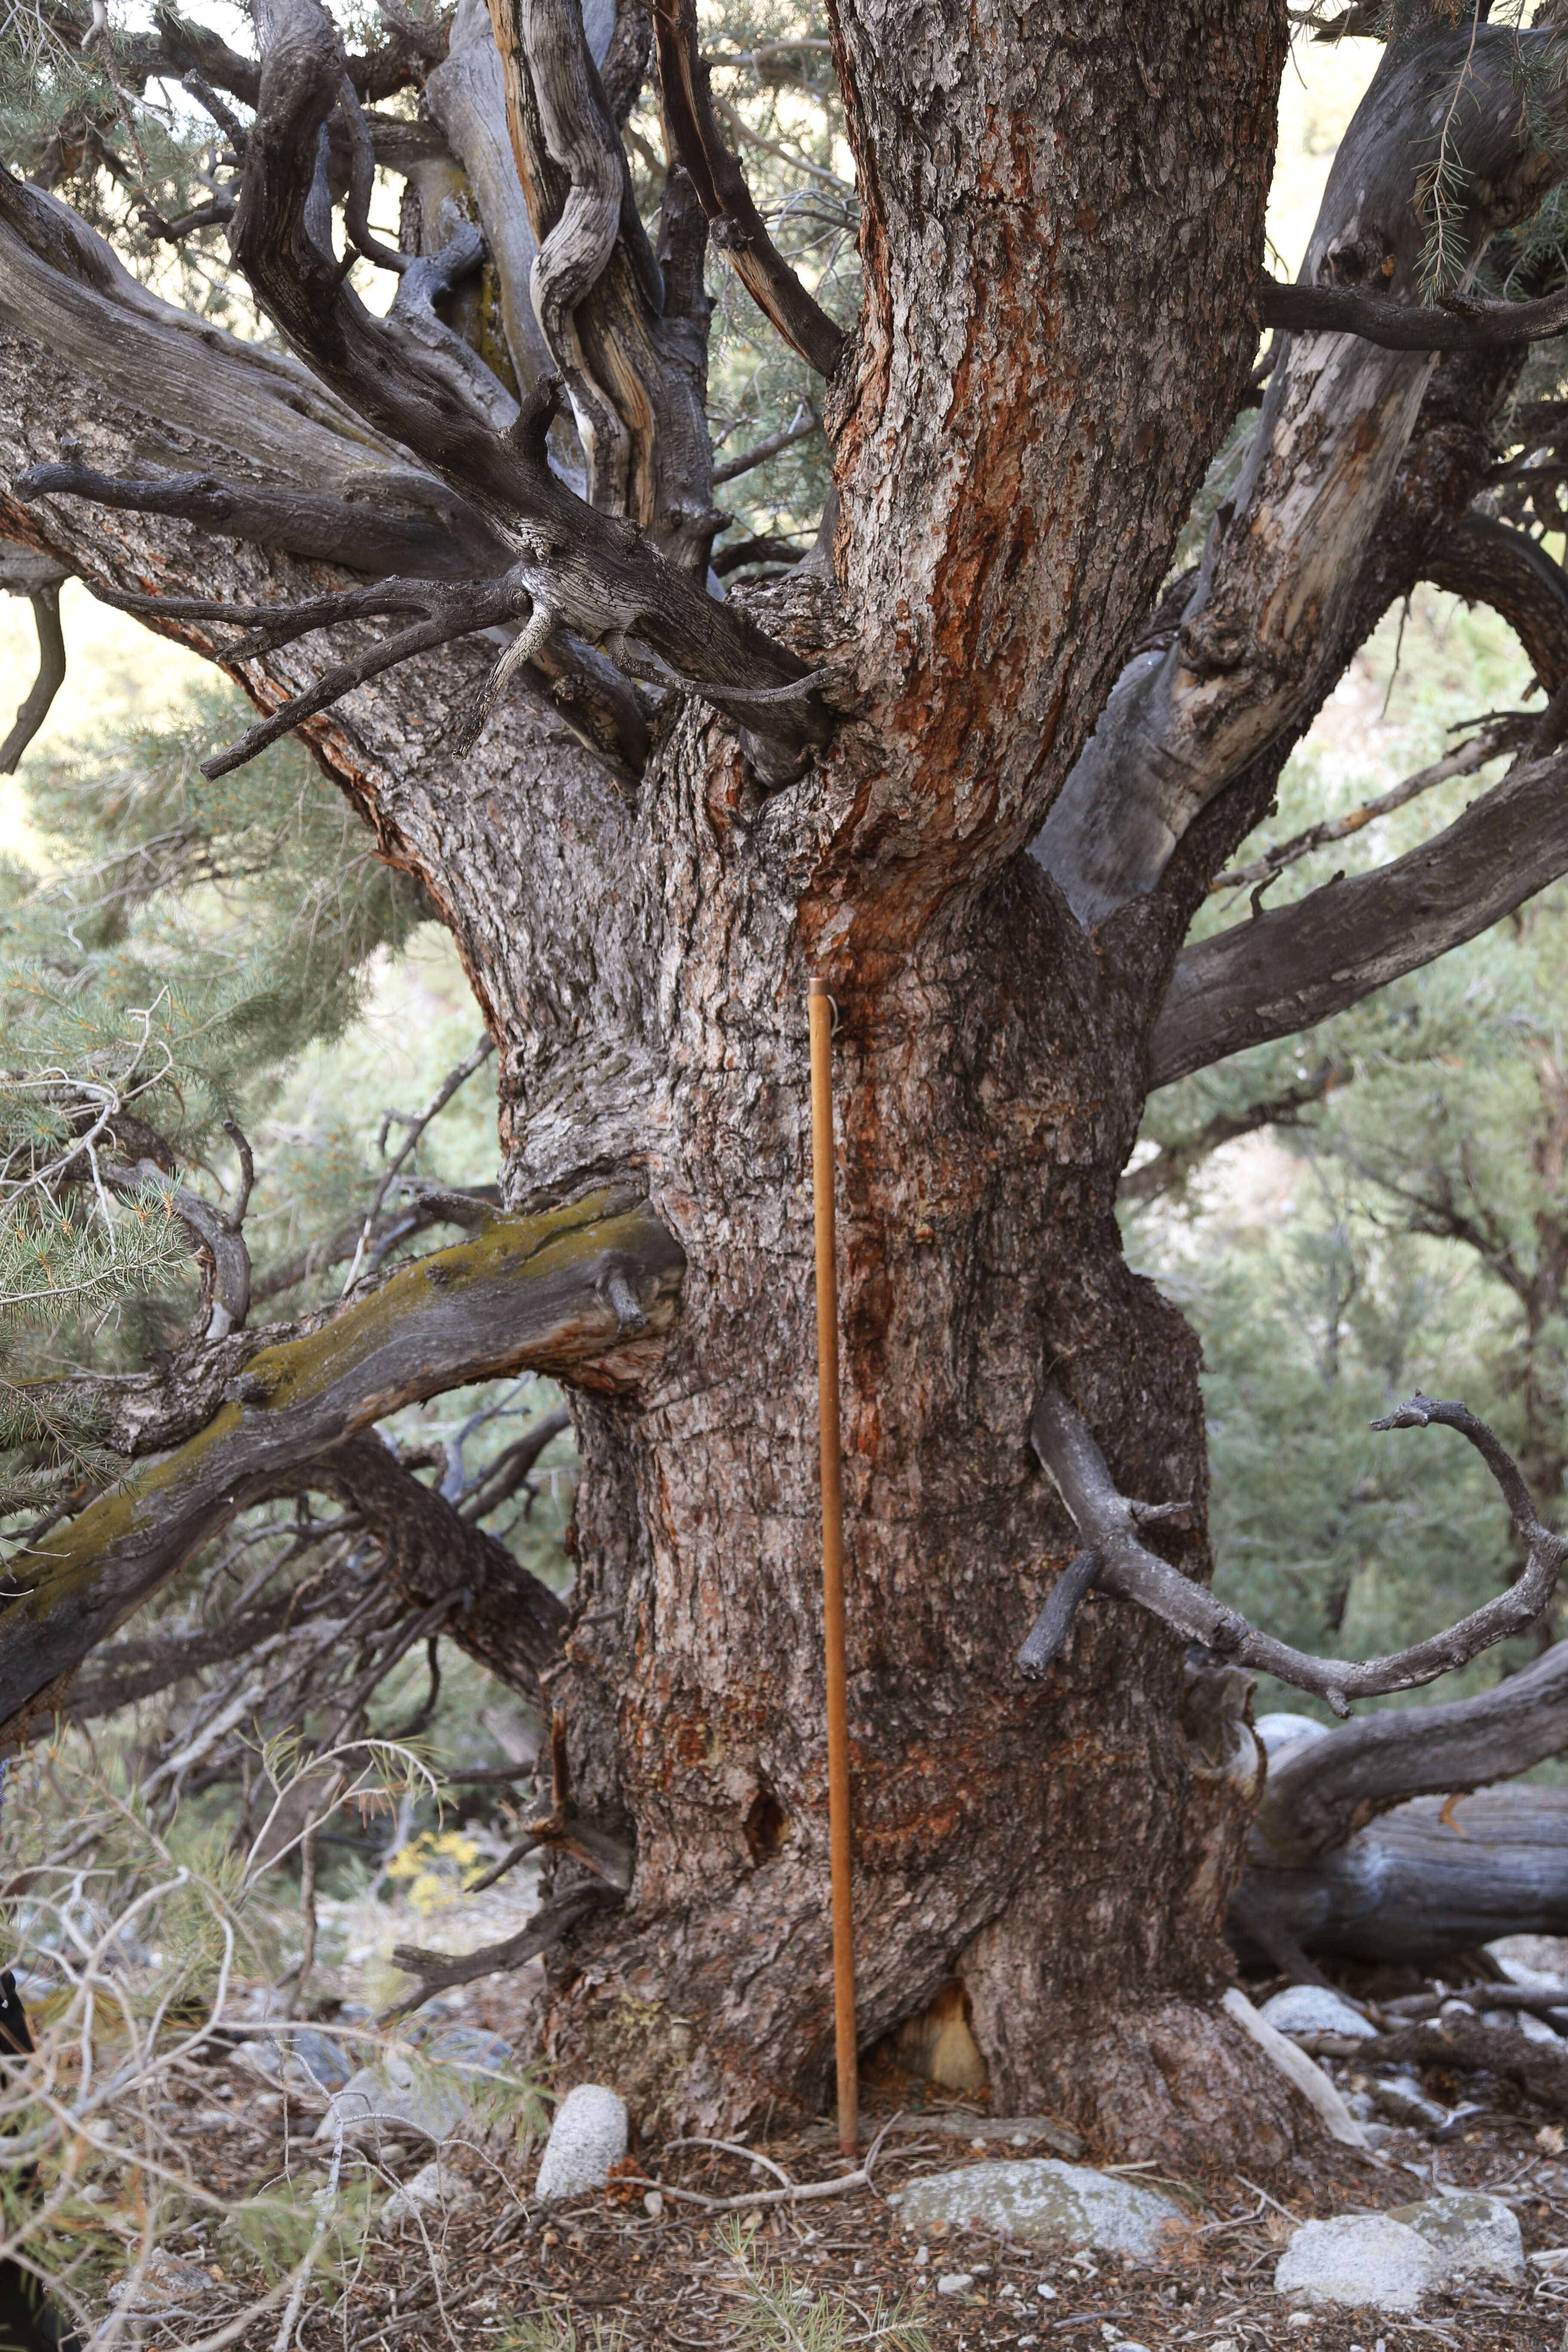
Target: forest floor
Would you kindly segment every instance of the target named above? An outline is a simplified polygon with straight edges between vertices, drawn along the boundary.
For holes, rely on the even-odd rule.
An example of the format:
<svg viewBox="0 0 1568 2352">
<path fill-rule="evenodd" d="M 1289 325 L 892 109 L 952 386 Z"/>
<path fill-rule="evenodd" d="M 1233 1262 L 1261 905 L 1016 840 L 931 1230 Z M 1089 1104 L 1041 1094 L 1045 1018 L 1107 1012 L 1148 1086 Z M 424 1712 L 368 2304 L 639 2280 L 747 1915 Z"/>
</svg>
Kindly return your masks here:
<svg viewBox="0 0 1568 2352">
<path fill-rule="evenodd" d="M 400 2125 L 375 2154 L 345 2147 L 334 2200 L 325 2091 L 268 2070 L 258 2040 L 283 2002 L 258 1984 L 226 2013 L 254 2018 L 137 2088 L 145 2130 L 194 2189 L 166 2203 L 153 2259 L 137 2263 L 135 2216 L 143 2193 L 127 2171 L 100 2208 L 125 2253 L 95 2318 L 118 2317 L 115 2342 L 165 2352 L 222 2342 L 249 2352 L 985 2352 L 1006 2346 L 1043 2352 L 1568 2352 L 1568 2122 L 1489 2075 L 1428 2076 L 1426 2090 L 1447 2109 L 1474 2102 L 1437 2136 L 1418 2128 L 1388 2131 L 1370 2155 L 1320 2138 L 1289 2168 L 1195 2169 L 1181 2179 L 1090 2147 L 1080 2160 L 1165 2190 L 1193 2225 L 1162 2267 L 1062 2255 L 966 2228 L 907 2230 L 894 2199 L 914 2179 L 989 2158 L 1059 2155 L 1063 2137 L 1034 2137 L 970 2102 L 873 2071 L 865 2084 L 864 2141 L 904 2112 L 884 2138 L 868 2188 L 763 2210 L 722 2215 L 703 2206 L 774 2186 L 773 2177 L 740 2152 L 639 2141 L 610 2189 L 545 2208 L 532 2195 L 541 2151 L 514 2102 L 489 2137 L 458 2134 L 441 2152 L 461 2181 L 458 2200 L 385 2227 L 386 2200 L 431 2162 L 432 2143 Z M 1306 2313 L 1274 2294 L 1274 2266 L 1298 2222 L 1403 2206 L 1447 2189 L 1484 2190 L 1513 2207 L 1532 2260 L 1524 2288 L 1473 2284 L 1407 2317 Z M 319 2029 L 357 2064 L 371 2016 L 405 1981 L 386 1960 L 395 1939 L 432 1931 L 400 1888 L 392 1901 L 322 1902 L 322 1958 L 308 2003 Z M 476 2027 L 521 2053 L 532 2044 L 542 1978 L 537 1964 L 442 1994 L 403 2028 L 411 2038 Z M 832 2124 L 753 2137 L 747 2147 L 800 2185 L 843 2174 Z M 533 1907 L 533 1891 L 514 1881 L 458 1912 L 468 1937 L 506 1935 Z M 288 2266 L 331 2215 L 346 2217 L 285 2327 Z M 247 2220 L 268 2203 L 286 2216 L 264 2273 Z M 1352 2099 L 1361 2086 L 1355 2059 L 1328 2060 L 1328 2070 Z M 1568 1982 L 1568 1943 L 1532 1955 Z"/>
<path fill-rule="evenodd" d="M 1496 2107 L 1440 2147 L 1415 2131 L 1396 2133 L 1372 2160 L 1326 2144 L 1313 2159 L 1276 2174 L 1214 2170 L 1174 2181 L 1150 2166 L 1128 2170 L 1179 2197 L 1196 2224 L 1183 2252 L 1162 2269 L 1068 2259 L 967 2230 L 906 2232 L 889 2194 L 912 2179 L 966 2160 L 953 2109 L 941 2111 L 948 2128 L 889 2136 L 875 2170 L 876 2189 L 768 2212 L 748 2232 L 670 2200 L 650 2216 L 646 2177 L 542 2211 L 531 2200 L 538 2148 L 516 2164 L 457 2156 L 479 2195 L 471 2208 L 370 2237 L 353 2275 L 320 2282 L 294 2340 L 307 2352 L 449 2346 L 466 2352 L 541 2351 L 719 2352 L 730 2347 L 882 2345 L 888 2352 L 974 2352 L 999 2346 L 1100 2352 L 1121 2340 L 1152 2352 L 1190 2346 L 1207 2351 L 1424 2352 L 1436 2342 L 1474 2352 L 1561 2352 L 1568 2310 L 1568 2277 L 1534 2264 L 1528 2288 L 1434 2298 L 1416 2318 L 1296 2315 L 1273 2294 L 1273 2269 L 1295 2221 L 1396 2206 L 1446 2187 L 1485 2189 L 1514 2206 L 1528 2252 L 1568 2246 L 1568 2168 L 1552 2150 L 1563 2135 L 1500 2084 Z M 235 2203 L 270 2184 L 310 2195 L 325 2180 L 320 2098 L 260 2094 L 254 2075 L 226 2063 L 213 2070 L 212 2091 L 187 2089 L 183 2137 L 198 2142 L 204 2183 Z M 148 2346 L 194 2343 L 236 2318 L 259 2285 L 201 2223 L 167 2245 L 136 2332 Z M 760 2176 L 738 2158 L 704 2149 L 662 2158 L 657 2146 L 637 2150 L 644 2174 L 724 2199 L 754 2188 Z M 753 2144 L 796 2181 L 826 2180 L 842 2169 L 827 2124 Z M 382 2159 L 380 2186 L 388 2191 L 429 2159 L 429 2147 Z M 805 2324 L 837 2297 L 847 2326 L 813 2338 Z M 277 2343 L 276 2310 L 238 2339 L 248 2352 Z M 1047 2142 L 999 2148 L 994 2137 L 973 2154 L 1055 2154 Z"/>
</svg>

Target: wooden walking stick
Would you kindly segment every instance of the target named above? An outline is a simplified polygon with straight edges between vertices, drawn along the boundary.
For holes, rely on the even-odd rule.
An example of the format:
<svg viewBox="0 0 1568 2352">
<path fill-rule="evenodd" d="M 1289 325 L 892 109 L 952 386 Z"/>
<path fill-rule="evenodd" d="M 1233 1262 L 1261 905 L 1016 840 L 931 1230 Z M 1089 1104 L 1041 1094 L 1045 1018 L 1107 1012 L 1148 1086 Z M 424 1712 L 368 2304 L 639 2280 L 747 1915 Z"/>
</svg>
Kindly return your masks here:
<svg viewBox="0 0 1568 2352">
<path fill-rule="evenodd" d="M 847 2157 L 855 2154 L 858 2137 L 858 2114 L 847 1713 L 835 1220 L 835 1166 L 831 1074 L 832 1000 L 824 981 L 813 978 L 807 991 L 810 1046 L 821 1471 L 832 1926 L 839 2146 Z"/>
</svg>

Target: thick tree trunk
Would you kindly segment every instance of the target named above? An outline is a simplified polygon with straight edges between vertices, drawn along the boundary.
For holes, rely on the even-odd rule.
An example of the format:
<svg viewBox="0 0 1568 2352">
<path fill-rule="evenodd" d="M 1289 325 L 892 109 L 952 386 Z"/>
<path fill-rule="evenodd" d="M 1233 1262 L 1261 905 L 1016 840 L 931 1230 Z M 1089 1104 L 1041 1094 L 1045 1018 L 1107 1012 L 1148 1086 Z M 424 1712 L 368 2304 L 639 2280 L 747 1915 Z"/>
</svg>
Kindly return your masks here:
<svg viewBox="0 0 1568 2352">
<path fill-rule="evenodd" d="M 1140 1107 L 1127 1005 L 1103 1000 L 1094 959 L 1036 866 L 1017 860 L 987 899 L 873 992 L 840 983 L 837 1079 L 858 1937 L 862 2041 L 869 2043 L 958 1979 L 999 2112 L 1056 2111 L 1105 2144 L 1193 2152 L 1244 2127 L 1285 2145 L 1287 2102 L 1206 2010 L 1226 1967 L 1215 1932 L 1254 1791 L 1222 1731 L 1182 1726 L 1183 1659 L 1173 1637 L 1123 1608 L 1088 1611 L 1068 1670 L 1042 1695 L 1016 1675 L 1014 1654 L 1076 1539 L 1026 1440 L 1046 1334 L 1130 1493 L 1203 1505 L 1205 1483 L 1194 1345 L 1177 1315 L 1122 1262 L 1110 1202 Z M 586 1627 L 570 1646 L 573 1748 L 608 1797 L 616 1784 L 640 1830 L 634 1901 L 585 1971 L 560 1973 L 551 2030 L 559 2054 L 633 2089 L 642 2107 L 718 2124 L 820 2098 L 831 2056 L 826 1817 L 803 986 L 782 938 L 756 940 L 747 1000 L 700 950 L 731 856 L 721 835 L 669 911 L 686 938 L 682 1063 L 658 1197 L 691 1264 L 680 1326 L 635 1416 L 588 1407 L 577 1535 Z M 1175 1557 L 1202 1573 L 1202 1541 L 1175 1538 Z M 684 791 L 695 791 L 703 747 L 687 740 Z"/>
<path fill-rule="evenodd" d="M 1285 2085 L 1214 2004 L 1226 1965 L 1219 1933 L 1255 1794 L 1255 1757 L 1222 1675 L 1186 1688 L 1178 1643 L 1139 1612 L 1094 1601 L 1043 1692 L 1016 1674 L 1015 1652 L 1078 1539 L 1027 1440 L 1047 1375 L 1085 1414 L 1124 1493 L 1191 1507 L 1189 1530 L 1152 1538 L 1191 1575 L 1208 1570 L 1196 1344 L 1174 1310 L 1124 1265 L 1112 1212 L 1142 1108 L 1146 1037 L 1181 928 L 1162 918 L 1110 951 L 1087 938 L 1053 881 L 1024 856 L 1151 602 L 1203 467 L 1244 390 L 1285 12 L 1245 0 L 1078 0 L 1047 15 L 930 0 L 912 42 L 905 11 L 841 0 L 836 27 L 866 211 L 867 315 L 831 389 L 840 515 L 835 569 L 749 602 L 774 639 L 840 670 L 838 740 L 798 784 L 765 798 L 732 728 L 691 701 L 665 729 L 633 805 L 537 702 L 510 701 L 472 758 L 448 749 L 482 665 L 472 646 L 428 656 L 351 695 L 306 731 L 395 861 L 421 876 L 455 937 L 500 1050 L 505 1196 L 521 1212 L 635 1177 L 685 1253 L 679 1321 L 616 1395 L 584 1387 L 572 1672 L 555 1678 L 578 1804 L 636 1828 L 636 1874 L 624 1909 L 586 1918 L 553 1961 L 548 2032 L 566 2074 L 606 2074 L 652 2116 L 722 2126 L 820 2097 L 831 2046 L 805 1053 L 807 970 L 826 974 L 838 1001 L 839 1182 L 862 2040 L 871 2042 L 959 1983 L 997 2108 L 1048 2108 L 1126 2155 L 1283 2157 L 1295 2112 Z M 277 597 L 325 584 L 283 559 L 56 497 L 0 518 L 121 587 Z M 5 421 L 8 471 L 53 455 L 34 418 L 71 414 L 94 467 L 135 472 L 134 385 L 96 387 L 86 296 L 76 341 L 54 360 L 11 344 L 30 411 Z M 226 474 L 222 421 L 188 398 L 164 428 L 169 461 Z M 268 709 L 318 674 L 321 650 L 296 644 L 253 664 L 247 682 Z M 521 464 L 465 425 L 490 517 L 513 492 Z M 347 398 L 386 340 L 363 321 L 323 365 Z M 265 281 L 306 347 L 319 325 L 283 284 Z M 29 336 L 38 307 L 11 294 L 6 322 Z M 369 408 L 413 436 L 422 411 Z M 723 645 L 752 645 L 730 611 Z"/>
</svg>

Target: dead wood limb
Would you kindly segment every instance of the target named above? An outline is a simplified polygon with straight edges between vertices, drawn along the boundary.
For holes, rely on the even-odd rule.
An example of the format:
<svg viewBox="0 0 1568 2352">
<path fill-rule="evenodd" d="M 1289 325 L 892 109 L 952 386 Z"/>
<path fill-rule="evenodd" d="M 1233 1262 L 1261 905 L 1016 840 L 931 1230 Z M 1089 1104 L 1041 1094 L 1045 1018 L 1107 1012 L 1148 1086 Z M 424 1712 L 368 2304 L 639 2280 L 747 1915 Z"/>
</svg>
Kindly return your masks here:
<svg viewBox="0 0 1568 2352">
<path fill-rule="evenodd" d="M 1079 1551 L 1061 1572 L 1035 1624 L 1016 1655 L 1017 1670 L 1029 1681 L 1043 1680 L 1068 1641 L 1078 1608 L 1095 1580 L 1101 1564 L 1099 1552 L 1091 1548 Z"/>
<path fill-rule="evenodd" d="M 1351 837 L 1369 824 L 1454 778 L 1471 775 L 1505 752 L 1517 751 L 1528 742 L 1540 714 L 1508 713 L 1487 722 L 1472 739 L 1386 792 L 1337 817 L 1324 821 L 1281 843 L 1270 845 L 1259 858 L 1215 876 L 1208 887 L 1210 894 L 1269 884 L 1293 864 L 1319 850 Z"/>
<path fill-rule="evenodd" d="M 1437 2067 L 1486 2072 L 1516 2084 L 1552 2113 L 1568 2115 L 1568 2047 L 1532 2040 L 1516 2030 L 1448 2017 L 1433 2024 L 1412 2025 L 1366 2047 L 1381 2062 L 1405 2063 L 1421 2070 Z"/>
<path fill-rule="evenodd" d="M 13 479 L 12 493 L 25 505 L 47 497 L 73 497 L 118 509 L 171 516 L 244 541 L 270 546 L 305 558 L 372 572 L 397 572 L 412 562 L 431 578 L 467 576 L 485 557 L 504 562 L 504 551 L 473 517 L 465 519 L 449 501 L 447 517 L 415 510 L 404 517 L 377 504 L 348 500 L 314 491 L 303 484 L 234 483 L 213 473 L 174 474 L 144 479 L 108 476 L 73 458 L 29 467 Z"/>
<path fill-rule="evenodd" d="M 170 1209 L 195 1235 L 212 1269 L 201 1316 L 202 1337 L 216 1340 L 243 1328 L 249 1310 L 251 1286 L 251 1260 L 238 1221 L 167 1175 L 156 1161 L 146 1158 L 132 1168 L 105 1162 L 101 1170 L 103 1182 L 121 1197 L 161 1193 Z"/>
<path fill-rule="evenodd" d="M 1527 1554 L 1526 1566 L 1512 1585 L 1444 1633 L 1396 1654 L 1360 1664 L 1309 1655 L 1258 1631 L 1144 1546 L 1138 1532 L 1151 1512 L 1120 1494 L 1087 1424 L 1048 1381 L 1043 1387 L 1030 1429 L 1034 1446 L 1086 1544 L 1100 1555 L 1099 1585 L 1103 1591 L 1142 1607 L 1188 1640 L 1201 1643 L 1232 1662 L 1316 1693 L 1344 1716 L 1352 1699 L 1420 1686 L 1535 1622 L 1555 1589 L 1568 1543 L 1541 1524 L 1519 1469 L 1489 1429 L 1461 1404 L 1418 1397 L 1373 1426 L 1384 1431 L 1439 1425 L 1455 1429 L 1479 1450 L 1500 1489 Z"/>
<path fill-rule="evenodd" d="M 1151 1092 L 1254 1045 L 1307 1029 L 1478 935 L 1568 870 L 1568 760 L 1555 754 L 1517 766 L 1438 835 L 1373 872 L 1329 883 L 1286 908 L 1264 913 L 1182 951 L 1150 1041 L 1149 1084 Z"/>
<path fill-rule="evenodd" d="M 1460 1985 L 1447 1992 L 1402 1996 L 1377 2003 L 1381 2015 L 1414 2022 L 1438 2015 L 1450 2000 L 1464 2002 L 1478 2011 L 1489 2009 L 1547 2016 L 1558 2011 L 1568 2012 L 1568 1993 L 1489 1981 L 1479 1984 Z"/>
<path fill-rule="evenodd" d="M 406 1946 L 394 1947 L 394 1964 L 420 1979 L 417 1990 L 385 2011 L 376 2021 L 384 2027 L 412 2012 L 438 1992 L 520 1967 L 560 1941 L 596 1911 L 618 1907 L 623 1898 L 602 1885 L 584 1885 L 573 1889 L 540 1911 L 514 1936 L 460 1957 Z"/>
<path fill-rule="evenodd" d="M 1308 1956 L 1336 1954 L 1367 1962 L 1438 1967 L 1510 1934 L 1568 1934 L 1568 1790 L 1515 1783 L 1458 1798 L 1424 1797 L 1398 1806 L 1316 1860 L 1279 1867 L 1255 1846 L 1231 1916 L 1236 1941 L 1274 1954 L 1282 1938 Z M 1278 1964 L 1297 1975 L 1296 1966 L 1280 1948 Z"/>
<path fill-rule="evenodd" d="M 1259 326 L 1289 331 L 1356 335 L 1384 350 L 1426 352 L 1494 350 L 1562 334 L 1568 326 L 1568 290 L 1532 301 L 1484 300 L 1456 293 L 1436 307 L 1415 305 L 1341 286 L 1286 284 L 1265 278 L 1258 290 Z"/>
<path fill-rule="evenodd" d="M 1475 1696 L 1411 1710 L 1383 1710 L 1301 1744 L 1272 1765 L 1254 1832 L 1254 1857 L 1279 1866 L 1318 1859 L 1341 1845 L 1379 1814 L 1420 1795 L 1456 1795 L 1513 1777 L 1568 1749 L 1568 1644 L 1556 1644 L 1528 1668 Z"/>
<path fill-rule="evenodd" d="M 529 1219 L 495 1221 L 479 1237 L 403 1266 L 331 1314 L 309 1319 L 298 1336 L 252 1335 L 254 1349 L 219 1341 L 224 1401 L 215 1417 L 173 1452 L 131 1469 L 121 1483 L 9 1564 L 15 1598 L 0 1615 L 0 1738 L 16 1738 L 58 1697 L 78 1664 L 231 1517 L 326 1452 L 409 1401 L 525 1367 L 614 1382 L 616 1358 L 628 1345 L 626 1317 L 608 1294 L 614 1279 L 636 1303 L 640 1328 L 630 1344 L 647 1344 L 670 1327 L 685 1260 L 677 1242 L 647 1204 L 603 1194 Z"/>
<path fill-rule="evenodd" d="M 826 376 L 832 373 L 847 339 L 805 288 L 774 246 L 752 198 L 739 161 L 723 142 L 712 105 L 710 68 L 700 56 L 695 0 L 653 0 L 657 50 L 665 121 L 676 160 L 695 185 L 714 239 L 763 313 L 795 352 Z"/>
<path fill-rule="evenodd" d="M 1263 1128 L 1300 1126 L 1303 1112 L 1354 1076 L 1352 1064 L 1326 1055 L 1301 1080 L 1280 1094 L 1254 1102 L 1238 1113 L 1216 1112 L 1189 1139 L 1163 1146 L 1154 1157 L 1125 1171 L 1117 1190 L 1120 1201 L 1147 1201 L 1179 1190 L 1195 1168 L 1224 1144 L 1258 1132 Z"/>
<path fill-rule="evenodd" d="M 36 681 L 16 710 L 15 722 L 0 746 L 0 773 L 15 773 L 23 754 L 42 726 L 67 674 L 67 659 L 59 613 L 59 586 L 67 575 L 52 565 L 47 567 L 52 577 L 39 577 L 27 590 L 38 642 L 39 661 Z M 0 585 L 9 585 L 1 577 Z"/>
</svg>

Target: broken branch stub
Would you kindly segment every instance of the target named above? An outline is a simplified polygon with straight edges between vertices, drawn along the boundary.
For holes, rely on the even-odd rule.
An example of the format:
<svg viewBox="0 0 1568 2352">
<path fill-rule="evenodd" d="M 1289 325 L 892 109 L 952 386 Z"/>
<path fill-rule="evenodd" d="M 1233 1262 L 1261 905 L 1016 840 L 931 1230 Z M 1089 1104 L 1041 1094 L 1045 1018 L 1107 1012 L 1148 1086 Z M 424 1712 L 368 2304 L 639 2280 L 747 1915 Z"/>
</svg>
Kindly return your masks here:
<svg viewBox="0 0 1568 2352">
<path fill-rule="evenodd" d="M 1235 1663 L 1320 1696 L 1342 1717 L 1352 1700 L 1421 1686 L 1533 1623 L 1554 1593 L 1568 1544 L 1541 1523 L 1519 1469 L 1489 1428 L 1459 1403 L 1417 1396 L 1373 1427 L 1388 1430 L 1440 1425 L 1455 1429 L 1478 1448 L 1502 1493 L 1528 1557 L 1522 1572 L 1507 1590 L 1438 1635 L 1382 1658 L 1358 1664 L 1310 1655 L 1263 1633 L 1144 1546 L 1138 1533 L 1150 1510 L 1121 1495 L 1088 1426 L 1052 1382 L 1044 1386 L 1031 1425 L 1031 1441 L 1087 1547 L 1099 1556 L 1097 1589 L 1144 1609 L 1189 1641 L 1200 1642 Z"/>
</svg>

